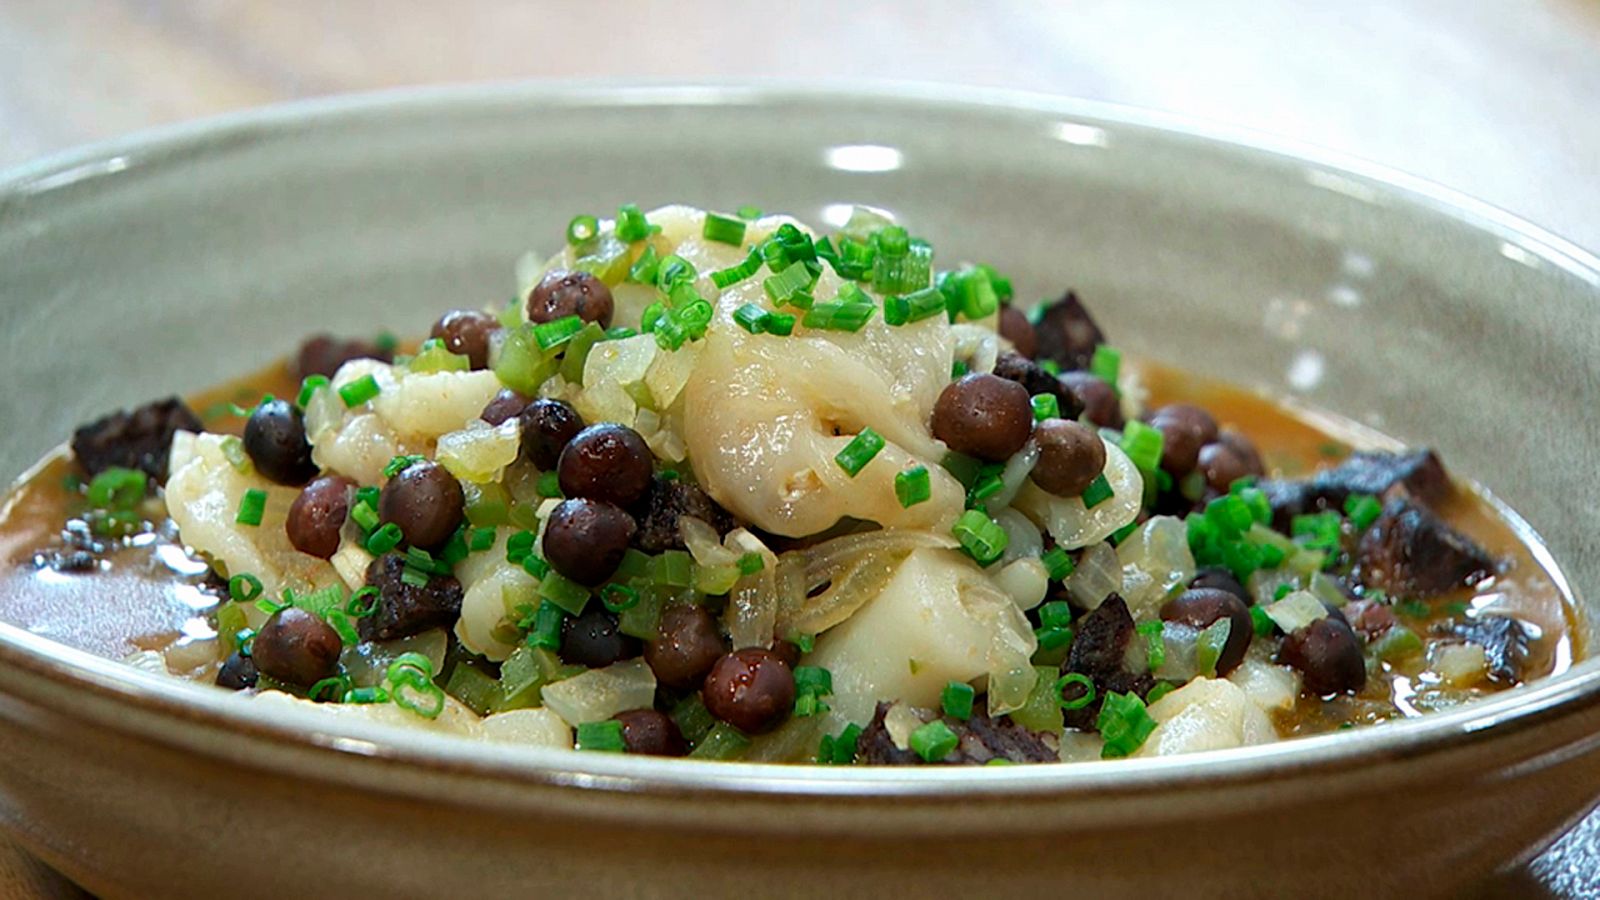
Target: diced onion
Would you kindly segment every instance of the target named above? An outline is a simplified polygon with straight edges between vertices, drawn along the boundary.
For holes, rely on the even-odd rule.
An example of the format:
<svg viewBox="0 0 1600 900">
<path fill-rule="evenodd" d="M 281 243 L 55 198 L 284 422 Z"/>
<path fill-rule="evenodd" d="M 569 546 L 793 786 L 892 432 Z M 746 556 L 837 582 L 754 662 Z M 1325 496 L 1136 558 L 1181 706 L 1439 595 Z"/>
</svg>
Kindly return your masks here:
<svg viewBox="0 0 1600 900">
<path fill-rule="evenodd" d="M 490 742 L 571 749 L 573 745 L 573 735 L 571 727 L 557 714 L 545 707 L 513 710 L 488 716 L 482 720 L 482 739 Z"/>
<path fill-rule="evenodd" d="M 1329 615 L 1327 609 L 1319 599 L 1308 591 L 1298 590 L 1290 593 L 1280 600 L 1266 605 L 1264 611 L 1285 633 L 1291 633 Z"/>
<path fill-rule="evenodd" d="M 992 516 L 1010 506 L 1028 479 L 1039 458 L 1040 448 L 1036 441 L 1030 439 L 1023 447 L 1008 460 L 1001 474 L 1002 489 L 984 501 L 984 507 Z"/>
<path fill-rule="evenodd" d="M 1152 618 L 1173 589 L 1190 581 L 1195 575 L 1195 563 L 1187 541 L 1187 528 L 1181 520 L 1168 516 L 1156 516 L 1148 520 L 1118 546 L 1116 552 L 1123 569 L 1122 597 L 1128 604 L 1135 619 Z"/>
<path fill-rule="evenodd" d="M 436 460 L 458 479 L 479 484 L 498 480 L 506 467 L 515 462 L 519 454 L 521 429 L 520 422 L 514 418 L 494 428 L 481 420 L 475 420 L 464 429 L 442 435 L 438 440 Z"/>
<path fill-rule="evenodd" d="M 1435 646 L 1430 654 L 1430 667 L 1445 682 L 1456 687 L 1468 687 L 1482 680 L 1487 673 L 1487 656 L 1484 647 L 1471 643 L 1450 643 Z"/>
<path fill-rule="evenodd" d="M 1091 610 L 1097 608 L 1107 596 L 1122 589 L 1123 570 L 1116 553 L 1109 543 L 1099 543 L 1087 549 L 1079 560 L 1076 569 L 1066 582 L 1068 593 L 1079 607 Z"/>
<path fill-rule="evenodd" d="M 1043 540 L 1038 528 L 1029 520 L 1019 512 L 1010 508 L 1001 510 L 993 516 L 995 522 L 1007 533 L 1007 546 L 1001 558 L 1001 565 L 1023 558 L 1037 558 L 1043 554 Z"/>
<path fill-rule="evenodd" d="M 816 635 L 842 622 L 873 598 L 892 575 L 897 564 L 913 550 L 921 548 L 951 548 L 957 545 L 953 537 L 931 532 L 911 530 L 879 530 L 836 538 L 808 548 L 783 554 L 784 562 L 794 561 L 803 565 L 798 599 L 792 594 L 784 594 L 775 625 L 781 635 L 794 631 Z"/>
<path fill-rule="evenodd" d="M 604 668 L 596 669 L 549 685 L 542 690 L 543 703 L 571 725 L 608 720 L 617 713 L 630 710 L 649 708 L 653 705 L 656 686 L 655 675 L 641 657 Z"/>
<path fill-rule="evenodd" d="M 1019 609 L 1026 611 L 1039 605 L 1047 594 L 1050 576 L 1038 558 L 1021 558 L 1003 566 L 993 577 L 995 584 L 1015 602 Z"/>
</svg>

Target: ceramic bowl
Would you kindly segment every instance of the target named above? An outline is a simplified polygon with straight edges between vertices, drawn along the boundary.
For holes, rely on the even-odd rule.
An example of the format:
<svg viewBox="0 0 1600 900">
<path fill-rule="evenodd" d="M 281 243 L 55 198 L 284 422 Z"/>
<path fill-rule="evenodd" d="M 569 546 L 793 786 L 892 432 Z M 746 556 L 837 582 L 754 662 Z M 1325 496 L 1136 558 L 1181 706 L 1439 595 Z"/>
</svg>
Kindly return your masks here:
<svg viewBox="0 0 1600 900">
<path fill-rule="evenodd" d="M 1600 343 L 1600 264 L 1591 256 L 1508 215 L 1393 172 L 1188 123 L 1058 99 L 941 89 L 648 88 L 537 86 L 400 93 L 276 108 L 143 135 L 36 163 L 0 177 L 0 342 L 10 385 L 0 396 L 0 468 L 15 474 L 91 414 L 240 374 L 288 351 L 307 330 L 419 332 L 440 307 L 496 300 L 512 291 L 511 263 L 525 248 L 550 245 L 573 213 L 684 200 L 724 209 L 750 203 L 829 223 L 855 201 L 892 209 L 952 255 L 992 261 L 1031 296 L 1075 286 L 1123 348 L 1313 403 L 1441 451 L 1457 472 L 1481 480 L 1528 517 L 1581 590 L 1600 582 L 1600 471 L 1590 464 Z M 1310 896 L 1445 893 L 1535 850 L 1600 797 L 1600 667 L 1585 662 L 1561 677 L 1428 718 L 1270 746 L 1165 759 L 1002 769 L 802 769 L 519 750 L 326 721 L 309 710 L 262 711 L 240 696 L 142 674 L 0 624 L 0 818 L 29 849 L 102 896 L 877 895 Z"/>
</svg>

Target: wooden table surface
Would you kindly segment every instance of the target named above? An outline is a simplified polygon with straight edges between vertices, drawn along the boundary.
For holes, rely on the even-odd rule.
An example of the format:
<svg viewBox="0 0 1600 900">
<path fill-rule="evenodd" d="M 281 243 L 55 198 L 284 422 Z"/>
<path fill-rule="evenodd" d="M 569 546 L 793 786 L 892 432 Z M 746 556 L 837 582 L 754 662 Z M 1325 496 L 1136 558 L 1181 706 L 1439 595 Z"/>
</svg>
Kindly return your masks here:
<svg viewBox="0 0 1600 900">
<path fill-rule="evenodd" d="M 1600 6 L 1595 0 L 1428 0 L 1248 3 L 1208 0 L 1103 4 L 934 0 L 914 4 L 840 0 L 777 4 L 731 0 L 554 0 L 540 4 L 477 0 L 425 4 L 411 0 L 5 0 L 0 5 L 0 166 L 148 126 L 297 98 L 415 84 L 532 78 L 643 78 L 688 80 L 711 77 L 868 78 L 953 82 L 1029 89 L 1158 108 L 1284 135 L 1384 163 L 1447 184 L 1520 214 L 1590 249 L 1600 249 Z M 1593 817 L 1530 865 L 1483 888 L 1490 897 L 1600 897 L 1600 821 Z M 0 893 L 9 898 L 75 896 L 75 890 L 31 859 L 0 841 Z"/>
</svg>

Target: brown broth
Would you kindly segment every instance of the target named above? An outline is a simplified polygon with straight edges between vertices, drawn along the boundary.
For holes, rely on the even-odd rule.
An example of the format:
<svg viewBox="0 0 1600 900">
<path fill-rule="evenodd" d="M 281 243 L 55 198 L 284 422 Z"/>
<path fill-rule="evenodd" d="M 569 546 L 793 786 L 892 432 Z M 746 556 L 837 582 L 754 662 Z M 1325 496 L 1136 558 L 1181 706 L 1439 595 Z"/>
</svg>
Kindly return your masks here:
<svg viewBox="0 0 1600 900">
<path fill-rule="evenodd" d="M 110 565 L 92 574 L 62 574 L 34 564 L 37 551 L 60 546 L 61 523 L 84 512 L 82 495 L 66 486 L 74 468 L 65 449 L 55 452 L 22 477 L 0 507 L 0 619 L 89 652 L 118 659 L 150 648 L 168 651 L 169 663 L 195 677 L 208 677 L 215 670 L 214 631 L 209 615 L 218 598 L 204 589 L 203 563 L 190 557 L 159 522 L 151 531 L 114 546 L 104 556 Z M 1509 613 L 1540 629 L 1527 668 L 1531 678 L 1563 672 L 1584 650 L 1578 612 L 1562 593 L 1560 579 L 1544 567 L 1536 536 L 1501 515 L 1485 493 L 1461 481 L 1437 512 L 1507 563 L 1504 573 L 1483 584 L 1431 603 L 1432 616 L 1400 621 L 1425 638 L 1451 600 Z M 1257 443 L 1271 475 L 1296 476 L 1339 461 L 1353 446 L 1394 448 L 1391 440 L 1326 413 L 1304 409 L 1219 383 L 1204 381 L 1150 361 L 1129 361 L 1153 406 L 1178 401 L 1198 403 L 1213 412 L 1220 423 L 1245 433 Z M 1481 696 L 1493 687 L 1454 688 L 1428 682 L 1427 659 L 1419 656 L 1397 667 L 1386 664 L 1360 695 L 1329 700 L 1302 696 L 1294 712 L 1280 716 L 1277 725 L 1284 736 L 1319 732 L 1447 707 Z M 299 389 L 282 364 L 189 398 L 211 431 L 238 434 L 244 419 L 228 414 L 226 404 L 253 405 L 264 393 L 290 397 Z"/>
</svg>

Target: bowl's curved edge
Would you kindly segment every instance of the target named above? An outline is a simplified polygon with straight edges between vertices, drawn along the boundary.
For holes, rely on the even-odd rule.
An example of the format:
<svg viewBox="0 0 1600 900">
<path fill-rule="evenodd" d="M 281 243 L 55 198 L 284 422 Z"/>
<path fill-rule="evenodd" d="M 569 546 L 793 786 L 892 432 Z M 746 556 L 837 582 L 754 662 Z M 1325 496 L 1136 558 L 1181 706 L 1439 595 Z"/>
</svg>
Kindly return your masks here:
<svg viewBox="0 0 1600 900">
<path fill-rule="evenodd" d="M 1158 791 L 1188 784 L 1262 780 L 1308 769 L 1334 771 L 1512 734 L 1600 702 L 1600 663 L 1584 663 L 1565 675 L 1446 712 L 1354 732 L 1182 757 L 985 770 L 981 779 L 959 769 L 933 767 L 891 771 L 844 768 L 805 769 L 745 763 L 680 763 L 629 757 L 499 747 L 379 725 L 333 721 L 310 710 L 289 709 L 267 718 L 241 698 L 135 670 L 0 623 L 0 666 L 130 704 L 163 721 L 185 720 L 238 730 L 262 740 L 541 782 L 634 791 L 925 796 Z M 11 202 L 96 177 L 111 177 L 130 168 L 169 162 L 286 129 L 353 122 L 403 111 L 422 116 L 469 104 L 487 108 L 541 105 L 704 105 L 825 102 L 839 98 L 957 109 L 1001 109 L 1152 131 L 1235 147 L 1357 178 L 1410 203 L 1517 244 L 1585 284 L 1600 287 L 1600 258 L 1506 211 L 1426 180 L 1355 158 L 1248 130 L 1202 123 L 1171 114 L 1017 91 L 899 84 L 628 85 L 580 82 L 404 89 L 287 104 L 154 129 L 67 152 L 0 173 L 0 222 Z M 134 732 L 135 725 L 101 715 L 97 724 Z"/>
</svg>

